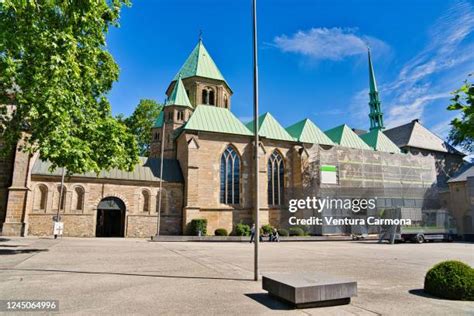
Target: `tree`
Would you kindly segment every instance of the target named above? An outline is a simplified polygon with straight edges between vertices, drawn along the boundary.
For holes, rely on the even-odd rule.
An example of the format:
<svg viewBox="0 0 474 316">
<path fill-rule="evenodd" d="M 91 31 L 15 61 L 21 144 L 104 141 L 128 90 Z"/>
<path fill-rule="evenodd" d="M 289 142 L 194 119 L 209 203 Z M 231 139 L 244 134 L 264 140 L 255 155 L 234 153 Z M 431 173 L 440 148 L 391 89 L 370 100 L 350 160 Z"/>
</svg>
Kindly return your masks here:
<svg viewBox="0 0 474 316">
<path fill-rule="evenodd" d="M 130 4 L 128 0 L 35 1 L 3 0 L 0 4 L 0 104 L 9 104 L 14 112 L 7 114 L 7 106 L 0 107 L 0 132 L 5 144 L 3 153 L 21 143 L 20 149 L 29 153 L 39 152 L 41 159 L 51 161 L 53 168 L 66 167 L 69 173 L 98 172 L 103 169 L 117 168 L 131 170 L 138 161 L 135 138 L 128 131 L 125 125 L 112 117 L 110 105 L 106 97 L 107 93 L 118 78 L 119 70 L 112 56 L 106 49 L 106 35 L 110 26 L 117 26 L 121 7 Z"/>
<path fill-rule="evenodd" d="M 162 106 L 153 100 L 147 99 L 142 99 L 139 103 L 134 111 L 131 116 L 124 119 L 122 115 L 119 115 L 119 120 L 123 121 L 130 131 L 135 137 L 138 147 L 139 154 L 143 156 L 149 156 L 150 150 L 151 130 L 156 120 L 162 109 Z"/>
<path fill-rule="evenodd" d="M 471 83 L 466 80 L 463 86 L 459 89 L 453 92 L 454 96 L 451 100 L 452 102 L 447 109 L 454 111 L 461 111 L 461 117 L 453 119 L 451 122 L 452 127 L 449 135 L 449 139 L 454 145 L 458 145 L 470 152 L 474 152 L 474 83 Z"/>
</svg>

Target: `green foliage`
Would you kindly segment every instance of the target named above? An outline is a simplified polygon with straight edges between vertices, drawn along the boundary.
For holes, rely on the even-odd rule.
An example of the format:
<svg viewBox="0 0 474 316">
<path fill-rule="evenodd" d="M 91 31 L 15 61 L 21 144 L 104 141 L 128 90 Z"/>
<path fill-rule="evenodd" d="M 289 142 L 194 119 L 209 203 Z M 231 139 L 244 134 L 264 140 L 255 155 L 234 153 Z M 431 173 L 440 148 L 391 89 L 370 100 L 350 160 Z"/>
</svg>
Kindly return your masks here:
<svg viewBox="0 0 474 316">
<path fill-rule="evenodd" d="M 289 236 L 289 231 L 285 229 L 281 228 L 279 229 L 278 230 L 278 234 L 281 236 Z"/>
<path fill-rule="evenodd" d="M 474 269 L 462 262 L 453 260 L 451 261 L 445 261 L 437 264 L 428 271 L 425 277 L 424 286 L 424 290 L 428 293 L 439 297 L 456 300 L 474 300 Z"/>
<path fill-rule="evenodd" d="M 304 230 L 300 227 L 293 227 L 289 228 L 289 235 L 292 236 L 304 236 L 305 234 Z"/>
<path fill-rule="evenodd" d="M 129 0 L 39 1 L 0 0 L 0 104 L 8 104 L 13 111 L 7 115 L 5 106 L 0 108 L 0 132 L 5 144 L 3 154 L 20 142 L 20 149 L 30 153 L 39 152 L 41 158 L 50 160 L 53 167 L 66 167 L 69 173 L 98 172 L 103 169 L 117 168 L 131 170 L 138 161 L 136 142 L 125 126 L 112 117 L 110 105 L 106 97 L 114 82 L 118 79 L 119 69 L 112 56 L 106 49 L 106 35 L 110 26 L 116 26 L 122 5 L 129 5 Z"/>
<path fill-rule="evenodd" d="M 470 152 L 474 152 L 474 83 L 471 83 L 466 80 L 463 86 L 459 89 L 453 92 L 454 96 L 451 100 L 452 102 L 447 109 L 453 111 L 461 111 L 461 117 L 453 119 L 451 122 L 452 127 L 449 135 L 449 139 L 454 145 L 458 145 Z"/>
<path fill-rule="evenodd" d="M 219 229 L 216 229 L 214 233 L 216 237 L 217 236 L 228 236 L 228 233 L 226 229 L 222 228 L 217 228 Z"/>
<path fill-rule="evenodd" d="M 241 223 L 240 223 L 236 225 L 235 230 L 235 235 L 238 236 L 250 236 L 251 232 L 251 229 L 249 225 Z"/>
<path fill-rule="evenodd" d="M 207 234 L 207 219 L 194 219 L 190 221 L 188 233 L 191 235 L 196 236 L 200 235 L 199 234 L 199 230 L 203 236 Z"/>
<path fill-rule="evenodd" d="M 162 109 L 162 106 L 153 100 L 147 99 L 141 99 L 131 116 L 124 119 L 121 115 L 117 118 L 127 126 L 129 130 L 135 137 L 138 147 L 139 154 L 142 156 L 148 157 L 150 152 L 151 130 L 156 120 Z"/>
<path fill-rule="evenodd" d="M 268 224 L 261 226 L 261 232 L 266 235 L 272 233 L 273 229 L 274 228 L 270 225 Z"/>
</svg>

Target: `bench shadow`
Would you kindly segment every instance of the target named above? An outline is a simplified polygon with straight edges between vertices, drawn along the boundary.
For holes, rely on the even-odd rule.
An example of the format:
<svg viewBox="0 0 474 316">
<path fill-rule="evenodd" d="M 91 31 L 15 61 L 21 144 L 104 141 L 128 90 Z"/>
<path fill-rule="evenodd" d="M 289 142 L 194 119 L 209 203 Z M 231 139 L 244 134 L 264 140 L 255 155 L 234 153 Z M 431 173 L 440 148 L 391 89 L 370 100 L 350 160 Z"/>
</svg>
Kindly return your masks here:
<svg viewBox="0 0 474 316">
<path fill-rule="evenodd" d="M 134 273 L 112 272 L 88 271 L 61 270 L 59 269 L 27 269 L 29 268 L 21 269 L 17 269 L 13 268 L 11 269 L 0 269 L 0 270 L 19 271 L 47 272 L 49 273 L 53 272 L 62 273 L 83 274 L 96 275 L 107 275 L 126 276 L 143 277 L 160 278 L 183 279 L 213 280 L 234 281 L 239 281 L 254 282 L 254 279 L 238 278 L 215 277 L 193 276 L 165 275 L 161 274 L 152 274 Z"/>
<path fill-rule="evenodd" d="M 43 252 L 48 251 L 48 249 L 0 249 L 0 255 L 7 255 L 26 254 L 32 253 Z M 8 246 L 11 247 L 18 247 L 16 246 Z"/>
<path fill-rule="evenodd" d="M 272 296 L 267 293 L 249 293 L 244 295 L 263 305 L 272 310 L 294 310 L 294 307 Z"/>
</svg>

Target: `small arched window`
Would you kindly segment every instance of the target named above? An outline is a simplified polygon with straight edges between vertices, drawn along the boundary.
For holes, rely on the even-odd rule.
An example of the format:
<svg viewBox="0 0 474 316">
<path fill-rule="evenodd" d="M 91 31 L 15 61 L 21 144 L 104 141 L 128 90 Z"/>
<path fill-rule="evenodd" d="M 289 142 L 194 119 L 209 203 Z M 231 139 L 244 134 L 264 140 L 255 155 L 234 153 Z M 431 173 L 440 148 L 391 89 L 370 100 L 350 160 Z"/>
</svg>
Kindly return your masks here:
<svg viewBox="0 0 474 316">
<path fill-rule="evenodd" d="M 44 210 L 46 209 L 47 201 L 48 188 L 43 184 L 41 184 L 36 187 L 34 197 L 34 209 L 37 210 Z"/>
<path fill-rule="evenodd" d="M 142 211 L 145 212 L 149 212 L 150 202 L 150 195 L 148 191 L 147 190 L 143 190 L 142 193 Z"/>
<path fill-rule="evenodd" d="M 211 105 L 215 105 L 215 94 L 213 90 L 210 90 L 209 93 L 209 104 Z"/>
<path fill-rule="evenodd" d="M 284 168 L 283 159 L 280 153 L 276 149 L 271 155 L 268 161 L 267 167 L 268 181 L 268 205 L 281 205 L 283 202 L 284 175 Z"/>
<path fill-rule="evenodd" d="M 228 98 L 226 94 L 224 96 L 224 104 L 225 108 L 228 108 Z"/>
<path fill-rule="evenodd" d="M 74 188 L 74 199 L 73 206 L 74 206 L 76 210 L 83 210 L 84 206 L 84 190 L 82 187 L 78 186 Z"/>
<path fill-rule="evenodd" d="M 209 95 L 208 90 L 204 89 L 202 91 L 202 104 L 209 104 Z"/>
<path fill-rule="evenodd" d="M 168 194 L 166 190 L 164 189 L 162 190 L 161 199 L 161 206 L 160 205 L 160 192 L 159 190 L 156 196 L 156 212 L 165 213 L 169 212 L 168 211 Z M 160 206 L 161 208 L 161 210 L 160 211 Z"/>
<path fill-rule="evenodd" d="M 228 146 L 224 152 L 221 157 L 220 174 L 220 202 L 226 204 L 239 204 L 240 196 L 240 159 L 237 153 L 232 146 Z"/>
<path fill-rule="evenodd" d="M 62 192 L 62 197 L 60 197 L 61 191 L 61 186 L 57 186 L 56 196 L 55 203 L 53 207 L 53 208 L 57 209 L 58 205 L 60 210 L 64 210 L 65 206 L 66 194 L 66 188 L 64 185 Z"/>
</svg>

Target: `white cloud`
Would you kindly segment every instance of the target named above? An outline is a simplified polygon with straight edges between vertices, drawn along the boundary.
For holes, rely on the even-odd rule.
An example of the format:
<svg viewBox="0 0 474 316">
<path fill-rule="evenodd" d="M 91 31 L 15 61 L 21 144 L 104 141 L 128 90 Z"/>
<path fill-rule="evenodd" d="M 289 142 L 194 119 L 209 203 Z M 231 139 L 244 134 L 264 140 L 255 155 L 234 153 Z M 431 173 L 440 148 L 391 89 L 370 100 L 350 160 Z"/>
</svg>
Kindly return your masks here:
<svg viewBox="0 0 474 316">
<path fill-rule="evenodd" d="M 362 54 L 366 54 L 368 45 L 375 48 L 376 46 L 379 52 L 389 47 L 382 41 L 373 37 L 357 34 L 357 29 L 353 28 L 341 28 L 335 27 L 333 28 L 315 28 L 305 31 L 299 31 L 289 36 L 284 34 L 274 38 L 273 44 L 284 52 L 297 53 L 311 58 L 320 60 L 324 59 L 335 60 L 341 60 L 347 57 Z"/>
<path fill-rule="evenodd" d="M 424 119 L 429 113 L 431 120 L 436 119 L 432 126 L 445 137 L 450 127 L 442 127 L 449 124 L 446 119 L 447 114 L 444 110 L 449 103 L 450 92 L 461 85 L 468 73 L 474 69 L 474 44 L 471 39 L 474 34 L 474 8 L 469 2 L 463 1 L 457 3 L 443 14 L 439 19 L 434 22 L 428 34 L 428 41 L 425 47 L 411 59 L 402 66 L 398 76 L 392 81 L 379 86 L 385 118 L 386 126 L 391 127 L 406 123 L 416 118 Z M 360 99 L 360 92 L 353 96 L 352 103 L 352 112 L 356 113 L 361 107 L 357 104 L 363 101 L 363 107 L 367 107 L 368 98 Z M 430 109 L 438 109 L 439 113 L 434 112 Z M 441 106 L 443 110 L 439 112 Z"/>
</svg>

